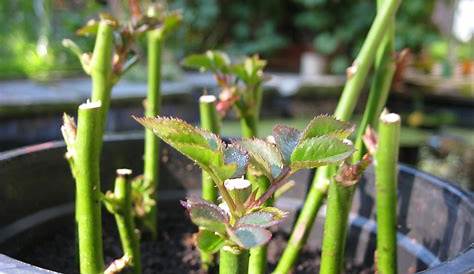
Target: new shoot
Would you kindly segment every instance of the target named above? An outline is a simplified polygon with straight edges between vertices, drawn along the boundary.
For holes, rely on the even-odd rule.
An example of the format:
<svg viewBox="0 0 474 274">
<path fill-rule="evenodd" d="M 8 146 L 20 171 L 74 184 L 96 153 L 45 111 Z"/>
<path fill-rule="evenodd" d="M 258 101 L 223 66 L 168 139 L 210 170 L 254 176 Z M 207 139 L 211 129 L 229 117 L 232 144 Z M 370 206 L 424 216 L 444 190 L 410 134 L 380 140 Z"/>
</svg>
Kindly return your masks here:
<svg viewBox="0 0 474 274">
<path fill-rule="evenodd" d="M 113 214 L 115 218 L 119 234 L 122 247 L 124 253 L 123 257 L 128 259 L 124 265 L 132 268 L 134 274 L 141 274 L 141 262 L 139 238 L 138 230 L 136 230 L 133 213 L 132 196 L 132 182 L 130 179 L 132 172 L 130 169 L 119 169 L 116 171 L 117 175 L 115 182 L 114 192 L 109 191 L 104 195 L 103 200 L 104 203 L 109 212 Z"/>
<path fill-rule="evenodd" d="M 181 202 L 188 212 L 192 222 L 201 228 L 196 238 L 196 245 L 202 250 L 209 253 L 220 252 L 220 265 L 219 269 L 221 274 L 248 274 L 248 250 L 265 244 L 271 239 L 271 233 L 268 228 L 282 221 L 288 213 L 266 204 L 273 194 L 285 184 L 287 177 L 301 169 L 308 169 L 341 162 L 351 156 L 354 150 L 353 146 L 344 141 L 353 131 L 352 125 L 327 116 L 318 116 L 311 121 L 303 131 L 282 125 L 274 126 L 272 142 L 256 138 L 235 140 L 226 145 L 216 134 L 194 127 L 179 119 L 155 117 L 134 118 L 141 124 L 152 131 L 164 141 L 192 160 L 211 177 L 221 197 L 221 203 L 217 205 L 198 198 L 190 197 Z M 250 182 L 243 178 L 250 169 L 257 170 L 271 182 L 268 190 L 257 197 Z"/>
</svg>

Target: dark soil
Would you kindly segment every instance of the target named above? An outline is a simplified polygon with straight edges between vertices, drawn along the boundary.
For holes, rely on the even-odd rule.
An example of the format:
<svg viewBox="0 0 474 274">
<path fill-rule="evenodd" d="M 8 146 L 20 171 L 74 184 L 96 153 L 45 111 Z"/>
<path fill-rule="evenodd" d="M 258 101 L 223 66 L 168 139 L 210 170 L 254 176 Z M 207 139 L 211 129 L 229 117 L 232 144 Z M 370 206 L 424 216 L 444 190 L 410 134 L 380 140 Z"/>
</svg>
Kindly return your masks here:
<svg viewBox="0 0 474 274">
<path fill-rule="evenodd" d="M 199 253 L 193 245 L 193 235 L 196 231 L 196 227 L 191 223 L 181 210 L 175 208 L 173 214 L 160 214 L 157 240 L 153 241 L 145 235 L 142 240 L 141 246 L 143 270 L 145 274 L 159 273 L 166 274 L 182 274 L 186 273 L 195 274 L 201 273 L 199 269 Z M 70 225 L 66 226 L 49 238 L 36 243 L 34 247 L 25 249 L 16 257 L 21 260 L 48 269 L 63 273 L 72 274 L 78 273 L 78 269 L 75 263 L 74 228 Z M 113 219 L 107 215 L 104 219 L 104 246 L 105 260 L 107 264 L 122 255 L 119 240 Z M 300 256 L 300 259 L 295 269 L 295 274 L 310 273 L 318 273 L 320 251 L 310 250 L 305 249 Z M 274 269 L 289 236 L 277 231 L 270 242 L 268 253 L 270 269 Z M 346 273 L 372 273 L 367 269 L 348 265 L 349 268 Z"/>
</svg>

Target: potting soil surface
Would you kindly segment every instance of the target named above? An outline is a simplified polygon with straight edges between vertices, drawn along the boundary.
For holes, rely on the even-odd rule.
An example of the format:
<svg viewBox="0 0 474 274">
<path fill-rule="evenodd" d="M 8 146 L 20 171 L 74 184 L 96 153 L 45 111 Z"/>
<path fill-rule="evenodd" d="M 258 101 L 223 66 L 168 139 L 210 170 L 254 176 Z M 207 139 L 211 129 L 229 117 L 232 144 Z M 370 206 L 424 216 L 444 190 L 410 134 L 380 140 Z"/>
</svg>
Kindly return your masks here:
<svg viewBox="0 0 474 274">
<path fill-rule="evenodd" d="M 191 223 L 185 213 L 180 208 L 172 210 L 183 212 L 179 214 L 159 214 L 159 229 L 156 241 L 151 240 L 149 236 L 143 235 L 141 242 L 142 264 L 144 274 L 151 274 L 160 273 L 164 274 L 203 273 L 199 269 L 199 253 L 194 244 L 193 235 L 197 230 L 196 226 Z M 78 273 L 78 268 L 76 264 L 74 227 L 64 225 L 57 233 L 36 243 L 31 247 L 25 248 L 16 258 L 40 267 L 68 274 Z M 122 256 L 120 243 L 113 219 L 107 214 L 104 218 L 104 250 L 106 265 L 110 264 L 113 260 Z M 318 273 L 320 258 L 320 251 L 304 249 L 294 270 L 293 274 Z M 269 272 L 275 267 L 287 242 L 288 235 L 281 232 L 275 232 L 269 246 L 268 252 Z M 347 265 L 346 273 L 373 273 L 373 268 Z M 216 268 L 212 273 L 219 273 Z M 167 213 L 163 209 L 162 213 Z"/>
</svg>

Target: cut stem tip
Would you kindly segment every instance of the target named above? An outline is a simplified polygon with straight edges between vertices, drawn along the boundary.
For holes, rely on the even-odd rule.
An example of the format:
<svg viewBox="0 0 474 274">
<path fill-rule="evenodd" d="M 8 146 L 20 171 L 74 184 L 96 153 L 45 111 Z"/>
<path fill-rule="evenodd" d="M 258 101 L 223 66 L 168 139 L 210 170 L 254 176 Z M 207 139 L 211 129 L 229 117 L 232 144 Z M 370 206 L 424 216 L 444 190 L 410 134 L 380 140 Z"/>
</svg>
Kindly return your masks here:
<svg viewBox="0 0 474 274">
<path fill-rule="evenodd" d="M 133 170 L 129 169 L 121 168 L 123 169 L 118 169 L 116 170 L 116 174 L 119 176 L 128 176 L 132 175 L 132 171 Z"/>
<path fill-rule="evenodd" d="M 401 120 L 400 115 L 399 115 L 395 113 L 389 113 L 384 111 L 381 115 L 380 118 L 380 120 L 384 123 L 391 124 L 396 123 L 400 123 Z"/>
<path fill-rule="evenodd" d="M 217 100 L 216 96 L 212 95 L 202 95 L 201 97 L 200 95 L 199 102 L 202 103 L 213 103 L 217 101 Z"/>
<path fill-rule="evenodd" d="M 79 106 L 79 109 L 83 110 L 88 109 L 93 109 L 100 108 L 102 105 L 101 101 L 91 101 L 88 99 L 87 101 Z"/>
</svg>

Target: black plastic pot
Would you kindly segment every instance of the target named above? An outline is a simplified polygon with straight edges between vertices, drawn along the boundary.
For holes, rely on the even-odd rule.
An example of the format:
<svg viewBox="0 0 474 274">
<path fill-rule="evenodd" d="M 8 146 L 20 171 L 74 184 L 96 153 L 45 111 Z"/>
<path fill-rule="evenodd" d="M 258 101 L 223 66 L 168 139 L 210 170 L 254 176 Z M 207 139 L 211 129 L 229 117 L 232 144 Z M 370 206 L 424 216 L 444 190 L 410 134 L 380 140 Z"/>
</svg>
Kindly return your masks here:
<svg viewBox="0 0 474 274">
<path fill-rule="evenodd" d="M 474 249 L 471 245 L 474 241 L 474 206 L 473 197 L 447 182 L 405 166 L 400 166 L 399 187 L 399 224 L 398 235 L 399 273 L 408 273 L 431 268 L 426 273 L 469 273 L 474 270 Z M 65 220 L 72 218 L 73 206 L 73 182 L 64 156 L 65 148 L 63 142 L 51 142 L 6 152 L 0 155 L 0 253 L 14 258 L 19 251 L 39 239 L 58 230 L 59 224 Z M 351 217 L 351 228 L 348 242 L 347 259 L 354 263 L 371 265 L 375 247 L 374 196 L 373 173 L 369 170 L 360 184 L 355 197 Z M 189 161 L 167 146 L 163 145 L 160 193 L 160 203 L 175 203 L 187 193 L 199 191 L 199 170 Z M 104 145 L 102 182 L 104 190 L 109 188 L 116 168 L 127 167 L 139 172 L 142 165 L 142 153 L 143 141 L 140 135 L 120 135 L 110 137 Z M 298 185 L 278 201 L 278 207 L 292 212 L 291 217 L 279 228 L 288 232 L 303 199 L 309 175 L 309 171 L 296 176 Z M 50 273 L 13 259 L 0 254 L 0 273 Z M 322 210 L 308 244 L 310 248 L 317 248 L 320 244 L 321 231 L 324 215 Z M 183 210 L 176 205 L 176 210 Z"/>
</svg>

